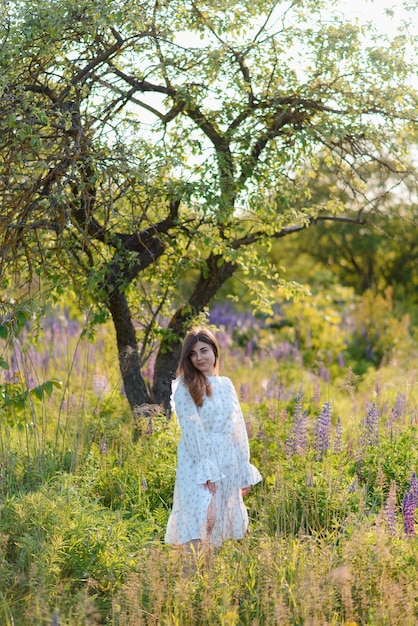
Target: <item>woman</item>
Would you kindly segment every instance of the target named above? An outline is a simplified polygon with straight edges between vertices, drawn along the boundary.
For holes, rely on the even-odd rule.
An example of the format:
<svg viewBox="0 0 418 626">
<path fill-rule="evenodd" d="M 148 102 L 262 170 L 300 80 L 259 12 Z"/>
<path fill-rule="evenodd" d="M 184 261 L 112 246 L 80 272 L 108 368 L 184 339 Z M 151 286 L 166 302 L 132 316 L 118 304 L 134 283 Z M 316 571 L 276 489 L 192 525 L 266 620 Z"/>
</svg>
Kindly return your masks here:
<svg viewBox="0 0 418 626">
<path fill-rule="evenodd" d="M 229 378 L 218 376 L 218 345 L 212 333 L 206 329 L 193 329 L 185 337 L 175 380 L 172 385 L 172 404 L 179 421 L 182 433 L 178 448 L 177 466 L 173 505 L 166 532 L 165 542 L 172 544 L 197 545 L 202 542 L 218 547 L 227 539 L 238 539 L 244 536 L 248 528 L 248 514 L 242 498 L 262 478 L 257 469 L 249 463 L 249 450 L 248 439 L 242 413 L 235 389 Z"/>
</svg>

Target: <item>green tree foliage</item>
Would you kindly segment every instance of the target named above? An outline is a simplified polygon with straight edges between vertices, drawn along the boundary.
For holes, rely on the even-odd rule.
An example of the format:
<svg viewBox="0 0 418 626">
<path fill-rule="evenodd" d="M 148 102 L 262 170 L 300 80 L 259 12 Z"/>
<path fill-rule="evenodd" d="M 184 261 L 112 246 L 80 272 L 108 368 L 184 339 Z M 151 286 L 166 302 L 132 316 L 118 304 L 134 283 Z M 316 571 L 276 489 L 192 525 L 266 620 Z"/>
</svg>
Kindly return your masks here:
<svg viewBox="0 0 418 626">
<path fill-rule="evenodd" d="M 390 39 L 368 27 L 344 20 L 336 2 L 242 0 L 238 2 L 95 0 L 34 0 L 10 2 L 3 22 L 1 46 L 0 163 L 0 267 L 7 300 L 12 267 L 20 282 L 56 293 L 75 293 L 82 307 L 94 307 L 93 322 L 111 314 L 115 326 L 121 370 L 131 407 L 150 400 L 167 403 L 170 380 L 175 370 L 181 335 L 234 273 L 254 292 L 257 306 L 264 309 L 286 286 L 266 256 L 270 243 L 326 220 L 357 224 L 374 208 L 374 187 L 367 184 L 372 163 L 401 176 L 408 166 L 405 143 L 416 116 L 417 95 L 408 82 L 413 70 L 415 51 L 407 29 Z M 353 201 L 348 210 L 331 191 L 319 202 L 311 195 L 307 170 L 320 177 L 324 165 L 334 170 L 333 188 L 343 188 Z M 154 382 L 145 382 L 140 368 L 157 349 Z M 264 282 L 260 288 L 260 275 L 269 277 L 271 292 Z"/>
<path fill-rule="evenodd" d="M 418 206 L 416 200 L 416 179 L 405 175 L 401 185 L 397 185 L 392 174 L 388 170 L 382 182 L 374 179 L 375 190 L 387 191 L 377 195 L 376 209 L 357 230 L 350 229 L 347 224 L 320 223 L 315 230 L 300 233 L 296 248 L 291 240 L 284 242 L 280 245 L 273 244 L 270 256 L 273 262 L 285 269 L 287 278 L 291 280 L 303 274 L 311 285 L 322 285 L 336 281 L 346 286 L 353 287 L 358 295 L 370 290 L 376 294 L 382 294 L 390 287 L 393 292 L 393 300 L 399 305 L 400 313 L 407 312 L 412 315 L 412 322 L 416 324 L 414 313 L 416 308 L 418 275 L 417 269 L 418 247 L 415 234 L 415 227 L 418 221 Z M 316 177 L 311 185 L 311 192 L 317 200 L 326 198 L 328 189 L 332 186 L 334 175 L 323 171 L 321 178 Z M 334 191 L 342 203 L 350 204 L 351 200 L 341 188 Z M 411 146 L 416 143 L 411 135 Z"/>
</svg>

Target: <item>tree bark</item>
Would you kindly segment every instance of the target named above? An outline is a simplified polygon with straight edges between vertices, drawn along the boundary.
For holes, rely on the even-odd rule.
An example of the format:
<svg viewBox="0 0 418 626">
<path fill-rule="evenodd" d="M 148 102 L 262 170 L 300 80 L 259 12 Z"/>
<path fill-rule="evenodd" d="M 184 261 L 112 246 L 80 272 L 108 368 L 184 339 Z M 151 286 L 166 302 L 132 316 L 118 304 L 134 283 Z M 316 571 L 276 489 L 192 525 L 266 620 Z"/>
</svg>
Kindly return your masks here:
<svg viewBox="0 0 418 626">
<path fill-rule="evenodd" d="M 135 329 L 132 323 L 130 312 L 127 300 L 123 291 L 116 289 L 109 295 L 108 302 L 108 307 L 111 314 L 116 332 L 119 362 L 124 388 L 131 410 L 142 404 L 150 401 L 148 391 L 141 373 Z"/>
<path fill-rule="evenodd" d="M 126 267 L 116 253 L 108 266 L 103 286 L 107 295 L 106 305 L 111 314 L 116 332 L 119 363 L 125 392 L 131 409 L 142 404 L 151 402 L 150 395 L 142 375 L 136 335 L 132 320 L 128 302 L 122 286 L 131 283 L 138 275 L 143 270 L 158 259 L 165 252 L 165 246 L 158 235 L 166 232 L 171 228 L 179 210 L 180 199 L 170 200 L 170 211 L 165 219 L 138 234 L 130 235 L 118 235 L 125 250 L 134 251 L 138 253 L 137 261 Z"/>
<path fill-rule="evenodd" d="M 222 262 L 222 258 L 217 255 L 210 255 L 207 261 L 207 272 L 202 273 L 186 305 L 180 307 L 170 321 L 168 327 L 169 333 L 168 338 L 161 342 L 157 356 L 154 371 L 152 393 L 154 402 L 163 406 L 167 416 L 170 416 L 170 405 L 171 383 L 174 378 L 181 351 L 181 342 L 197 314 L 203 311 L 221 287 L 233 274 L 237 267 L 234 263 Z"/>
</svg>

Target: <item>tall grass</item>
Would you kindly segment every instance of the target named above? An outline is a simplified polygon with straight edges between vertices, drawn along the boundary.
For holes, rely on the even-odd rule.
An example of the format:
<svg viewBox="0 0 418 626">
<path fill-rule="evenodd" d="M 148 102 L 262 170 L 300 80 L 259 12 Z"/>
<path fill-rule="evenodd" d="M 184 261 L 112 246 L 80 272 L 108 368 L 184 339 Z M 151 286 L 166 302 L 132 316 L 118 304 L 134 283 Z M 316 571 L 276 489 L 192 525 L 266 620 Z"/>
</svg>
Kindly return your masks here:
<svg viewBox="0 0 418 626">
<path fill-rule="evenodd" d="M 317 368 L 304 367 L 297 350 L 282 350 L 280 359 L 268 349 L 256 351 L 250 343 L 223 345 L 223 373 L 230 374 L 239 390 L 250 439 L 252 457 L 264 478 L 247 499 L 251 522 L 249 535 L 240 542 L 227 542 L 216 554 L 198 554 L 196 566 L 187 569 L 184 553 L 162 542 L 172 499 L 179 431 L 176 424 L 161 415 L 136 416 L 143 436 L 135 441 L 133 420 L 122 393 L 111 330 L 103 327 L 92 344 L 81 336 L 82 329 L 65 315 L 45 319 L 43 337 L 36 342 L 29 336 L 9 346 L 2 357 L 10 366 L 0 381 L 3 389 L 34 389 L 50 379 L 60 379 L 63 385 L 30 395 L 24 407 L 3 406 L 0 423 L 0 623 L 6 626 L 43 625 L 224 625 L 415 625 L 418 621 L 417 591 L 418 569 L 415 500 L 409 525 L 405 525 L 404 494 L 415 494 L 413 478 L 418 466 L 417 425 L 418 408 L 414 363 L 404 373 L 395 361 L 361 378 L 344 368 L 331 379 Z"/>
</svg>

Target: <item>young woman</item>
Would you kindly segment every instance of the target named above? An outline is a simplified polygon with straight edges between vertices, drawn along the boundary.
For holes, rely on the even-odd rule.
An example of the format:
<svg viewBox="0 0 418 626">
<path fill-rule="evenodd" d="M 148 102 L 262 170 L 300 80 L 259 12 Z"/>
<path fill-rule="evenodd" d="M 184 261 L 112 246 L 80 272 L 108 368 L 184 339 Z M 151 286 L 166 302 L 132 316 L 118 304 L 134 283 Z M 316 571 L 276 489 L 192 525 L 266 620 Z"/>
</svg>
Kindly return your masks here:
<svg viewBox="0 0 418 626">
<path fill-rule="evenodd" d="M 166 532 L 165 542 L 172 544 L 197 545 L 202 542 L 218 547 L 226 540 L 243 538 L 248 528 L 248 515 L 243 499 L 252 486 L 261 480 L 260 472 L 249 462 L 249 449 L 247 433 L 236 391 L 230 378 L 218 376 L 218 345 L 213 334 L 206 329 L 193 329 L 187 335 L 184 341 L 177 372 L 177 377 L 172 385 L 172 401 L 173 409 L 178 418 L 182 432 L 179 444 L 173 506 Z"/>
</svg>

